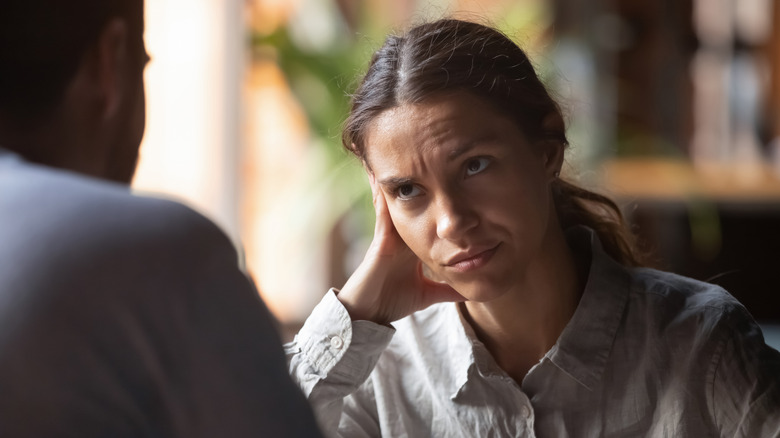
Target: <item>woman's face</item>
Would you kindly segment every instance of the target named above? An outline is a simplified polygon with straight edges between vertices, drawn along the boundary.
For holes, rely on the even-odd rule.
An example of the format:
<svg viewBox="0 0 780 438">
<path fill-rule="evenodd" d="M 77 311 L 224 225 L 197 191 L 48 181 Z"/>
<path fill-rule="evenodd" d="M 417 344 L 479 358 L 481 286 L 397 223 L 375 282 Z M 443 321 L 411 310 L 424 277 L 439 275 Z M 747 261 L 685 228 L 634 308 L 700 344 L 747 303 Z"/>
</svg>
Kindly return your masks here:
<svg viewBox="0 0 780 438">
<path fill-rule="evenodd" d="M 385 111 L 369 127 L 366 138 L 366 161 L 378 187 L 384 194 L 393 223 L 401 237 L 437 280 L 447 282 L 468 300 L 482 302 L 497 298 L 514 286 L 521 285 L 544 249 L 553 214 L 549 185 L 561 164 L 562 146 L 543 143 L 531 146 L 515 123 L 504 117 L 483 99 L 467 92 L 456 92 L 435 97 L 418 104 L 408 104 Z"/>
</svg>

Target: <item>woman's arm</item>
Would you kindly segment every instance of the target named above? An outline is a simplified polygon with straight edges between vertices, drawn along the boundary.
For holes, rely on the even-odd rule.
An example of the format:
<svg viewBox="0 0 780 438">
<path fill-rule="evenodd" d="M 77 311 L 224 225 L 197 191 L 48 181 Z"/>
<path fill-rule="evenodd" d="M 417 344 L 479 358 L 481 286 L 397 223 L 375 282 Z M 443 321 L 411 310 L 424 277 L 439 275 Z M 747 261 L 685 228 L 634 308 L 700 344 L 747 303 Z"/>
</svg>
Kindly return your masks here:
<svg viewBox="0 0 780 438">
<path fill-rule="evenodd" d="M 463 300 L 461 296 L 448 285 L 432 281 L 424 277 L 421 262 L 399 236 L 391 219 L 383 193 L 369 172 L 376 216 L 374 238 L 362 262 L 338 294 L 333 290 L 329 291 L 308 319 L 294 341 L 285 346 L 290 372 L 314 408 L 321 427 L 325 433 L 334 436 L 379 436 L 376 404 L 368 378 L 395 331 L 389 323 L 438 302 Z"/>
<path fill-rule="evenodd" d="M 347 312 L 336 296 L 335 291 L 331 289 L 314 310 L 294 340 L 285 347 L 290 372 L 315 410 L 315 414 L 324 433 L 329 436 L 379 436 L 376 405 L 368 378 L 380 356 L 391 340 L 395 331 L 392 327 L 365 321 L 352 321 Z"/>
</svg>

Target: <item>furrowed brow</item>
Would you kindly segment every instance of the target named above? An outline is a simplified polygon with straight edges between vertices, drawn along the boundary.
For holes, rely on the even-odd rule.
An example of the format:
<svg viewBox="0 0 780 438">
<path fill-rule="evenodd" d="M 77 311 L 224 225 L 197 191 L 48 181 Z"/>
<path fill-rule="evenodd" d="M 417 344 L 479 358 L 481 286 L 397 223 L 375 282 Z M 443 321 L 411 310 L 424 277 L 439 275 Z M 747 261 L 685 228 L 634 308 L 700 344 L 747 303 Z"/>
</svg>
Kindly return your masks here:
<svg viewBox="0 0 780 438">
<path fill-rule="evenodd" d="M 481 144 L 488 143 L 495 140 L 495 135 L 488 135 L 481 137 L 465 143 L 454 148 L 448 152 L 447 157 L 447 161 L 450 162 L 455 160 L 467 153 Z"/>
<path fill-rule="evenodd" d="M 378 181 L 380 185 L 393 188 L 402 186 L 408 184 L 413 184 L 413 180 L 409 178 L 403 177 L 390 177 L 388 178 L 382 179 Z"/>
</svg>

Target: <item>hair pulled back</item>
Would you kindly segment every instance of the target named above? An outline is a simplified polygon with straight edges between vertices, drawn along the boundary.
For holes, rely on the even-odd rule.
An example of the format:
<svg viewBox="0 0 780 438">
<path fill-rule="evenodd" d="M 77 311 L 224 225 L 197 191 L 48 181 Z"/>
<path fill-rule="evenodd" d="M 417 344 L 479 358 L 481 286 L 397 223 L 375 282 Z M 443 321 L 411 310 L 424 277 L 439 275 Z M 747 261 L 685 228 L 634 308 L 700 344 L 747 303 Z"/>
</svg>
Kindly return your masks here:
<svg viewBox="0 0 780 438">
<path fill-rule="evenodd" d="M 401 105 L 419 103 L 437 93 L 460 90 L 471 92 L 484 99 L 517 124 L 532 145 L 543 141 L 553 141 L 568 146 L 561 110 L 540 80 L 525 52 L 502 32 L 488 26 L 454 19 L 443 19 L 415 26 L 401 36 L 389 36 L 382 47 L 374 53 L 365 76 L 352 97 L 350 113 L 345 123 L 342 139 L 344 146 L 361 160 L 365 160 L 365 138 L 372 121 L 384 111 Z M 616 260 L 628 266 L 642 265 L 632 237 L 626 228 L 621 212 L 615 203 L 610 199 L 559 178 L 553 183 L 553 193 L 556 210 L 563 228 L 579 225 L 589 226 L 598 234 L 606 252 Z"/>
</svg>

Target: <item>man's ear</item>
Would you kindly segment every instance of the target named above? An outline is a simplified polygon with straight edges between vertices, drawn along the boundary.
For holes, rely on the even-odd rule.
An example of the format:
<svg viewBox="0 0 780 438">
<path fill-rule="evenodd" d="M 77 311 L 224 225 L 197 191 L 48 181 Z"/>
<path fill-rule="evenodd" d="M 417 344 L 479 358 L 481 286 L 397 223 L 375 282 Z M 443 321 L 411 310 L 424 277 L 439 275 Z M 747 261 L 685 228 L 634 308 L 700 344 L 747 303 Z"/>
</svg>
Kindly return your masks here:
<svg viewBox="0 0 780 438">
<path fill-rule="evenodd" d="M 126 92 L 125 86 L 130 63 L 128 47 L 128 31 L 126 21 L 116 18 L 110 20 L 104 27 L 96 43 L 92 52 L 88 54 L 85 62 L 91 63 L 87 70 L 93 85 L 93 90 L 98 99 L 100 115 L 103 119 L 113 118 L 118 112 Z"/>
</svg>

